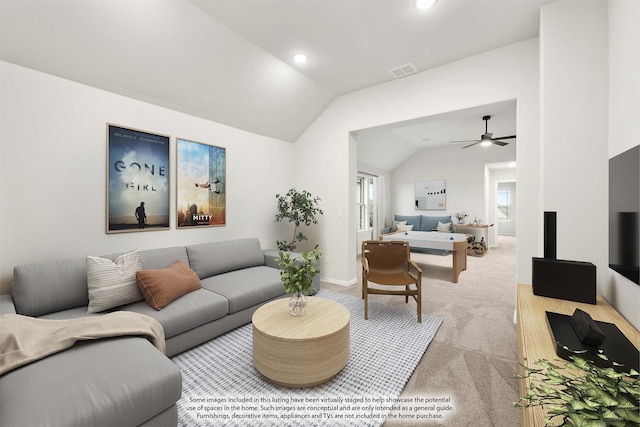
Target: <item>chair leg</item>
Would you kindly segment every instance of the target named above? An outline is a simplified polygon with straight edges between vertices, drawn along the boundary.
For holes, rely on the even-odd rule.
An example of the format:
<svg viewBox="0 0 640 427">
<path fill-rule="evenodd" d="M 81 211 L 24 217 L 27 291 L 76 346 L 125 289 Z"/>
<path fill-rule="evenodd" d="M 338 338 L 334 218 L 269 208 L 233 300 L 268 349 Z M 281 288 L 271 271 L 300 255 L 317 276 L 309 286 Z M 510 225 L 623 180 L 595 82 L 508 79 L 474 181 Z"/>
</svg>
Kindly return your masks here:
<svg viewBox="0 0 640 427">
<path fill-rule="evenodd" d="M 422 315 L 422 303 L 421 286 L 421 282 L 419 279 L 417 282 L 417 312 L 418 322 L 421 323 Z"/>
<path fill-rule="evenodd" d="M 363 287 L 364 297 L 364 319 L 367 320 L 368 320 L 368 293 Z"/>
<path fill-rule="evenodd" d="M 409 303 L 408 302 L 409 297 L 407 293 L 406 295 L 405 296 L 405 304 Z M 410 290 L 410 285 L 406 285 L 405 289 L 406 291 L 407 292 L 411 291 Z"/>
<path fill-rule="evenodd" d="M 365 294 L 368 281 L 368 277 L 364 269 L 362 272 L 362 279 L 361 298 L 363 299 L 365 298 Z"/>
</svg>

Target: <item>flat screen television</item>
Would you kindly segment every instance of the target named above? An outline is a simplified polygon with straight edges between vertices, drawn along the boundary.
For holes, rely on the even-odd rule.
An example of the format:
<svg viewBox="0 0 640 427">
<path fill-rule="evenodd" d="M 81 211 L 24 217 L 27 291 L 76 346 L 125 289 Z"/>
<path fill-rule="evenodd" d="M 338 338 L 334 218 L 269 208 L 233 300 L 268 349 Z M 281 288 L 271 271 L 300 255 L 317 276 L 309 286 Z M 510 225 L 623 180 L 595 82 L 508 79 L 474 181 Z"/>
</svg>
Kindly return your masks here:
<svg viewBox="0 0 640 427">
<path fill-rule="evenodd" d="M 640 256 L 639 248 L 640 238 L 639 216 L 640 205 L 640 144 L 614 157 L 609 160 L 609 267 L 640 286 L 639 276 Z"/>
</svg>

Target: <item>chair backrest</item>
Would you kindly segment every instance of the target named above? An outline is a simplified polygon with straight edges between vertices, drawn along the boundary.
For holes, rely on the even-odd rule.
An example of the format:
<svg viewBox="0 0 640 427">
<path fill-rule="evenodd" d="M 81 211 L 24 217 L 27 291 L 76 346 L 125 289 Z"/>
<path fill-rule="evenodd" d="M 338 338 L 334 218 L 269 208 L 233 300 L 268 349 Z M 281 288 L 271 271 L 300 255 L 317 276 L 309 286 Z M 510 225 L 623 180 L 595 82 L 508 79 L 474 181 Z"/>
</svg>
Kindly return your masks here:
<svg viewBox="0 0 640 427">
<path fill-rule="evenodd" d="M 362 256 L 366 257 L 370 271 L 374 272 L 378 270 L 384 271 L 388 273 L 395 272 L 406 271 L 407 267 L 407 263 L 410 257 L 409 243 L 402 241 L 389 241 L 371 240 L 362 242 Z"/>
</svg>

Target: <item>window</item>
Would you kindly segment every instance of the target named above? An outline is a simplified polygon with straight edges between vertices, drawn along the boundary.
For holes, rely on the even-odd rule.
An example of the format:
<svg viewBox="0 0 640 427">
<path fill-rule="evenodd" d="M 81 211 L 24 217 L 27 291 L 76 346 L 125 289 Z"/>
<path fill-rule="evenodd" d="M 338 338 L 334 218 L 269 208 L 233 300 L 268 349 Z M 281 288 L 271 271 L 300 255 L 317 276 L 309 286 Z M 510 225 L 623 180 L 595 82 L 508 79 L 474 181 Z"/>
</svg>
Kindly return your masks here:
<svg viewBox="0 0 640 427">
<path fill-rule="evenodd" d="M 371 230 L 374 225 L 374 215 L 375 199 L 374 195 L 375 187 L 375 181 L 374 177 L 361 175 L 358 175 L 356 185 L 356 196 L 358 211 L 358 231 Z"/>
<path fill-rule="evenodd" d="M 511 191 L 507 190 L 501 190 L 497 192 L 498 221 L 511 221 Z"/>
</svg>

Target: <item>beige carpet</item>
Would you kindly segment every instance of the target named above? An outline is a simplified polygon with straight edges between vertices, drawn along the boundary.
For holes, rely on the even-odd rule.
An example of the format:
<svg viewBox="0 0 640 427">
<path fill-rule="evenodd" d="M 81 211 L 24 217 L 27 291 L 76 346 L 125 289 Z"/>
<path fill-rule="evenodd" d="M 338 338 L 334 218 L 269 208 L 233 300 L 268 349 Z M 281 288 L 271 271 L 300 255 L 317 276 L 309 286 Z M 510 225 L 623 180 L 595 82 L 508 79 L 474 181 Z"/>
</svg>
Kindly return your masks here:
<svg viewBox="0 0 640 427">
<path fill-rule="evenodd" d="M 497 248 L 493 248 L 483 257 L 467 257 L 468 269 L 461 273 L 458 284 L 451 283 L 451 257 L 413 253 L 412 258 L 423 268 L 423 312 L 441 317 L 445 320 L 403 391 L 402 396 L 410 397 L 433 398 L 443 397 L 451 399 L 450 406 L 453 410 L 441 411 L 445 419 L 438 421 L 410 421 L 398 419 L 387 419 L 385 427 L 428 425 L 467 426 L 520 426 L 520 410 L 513 407 L 513 402 L 518 400 L 518 381 L 513 377 L 517 370 L 516 329 L 513 322 L 516 296 L 515 271 L 515 237 L 499 236 Z M 372 301 L 381 302 L 415 311 L 415 302 L 404 303 L 404 297 L 370 296 Z M 323 288 L 356 296 L 360 296 L 361 282 L 360 276 L 358 284 L 346 287 L 322 283 Z"/>
</svg>

